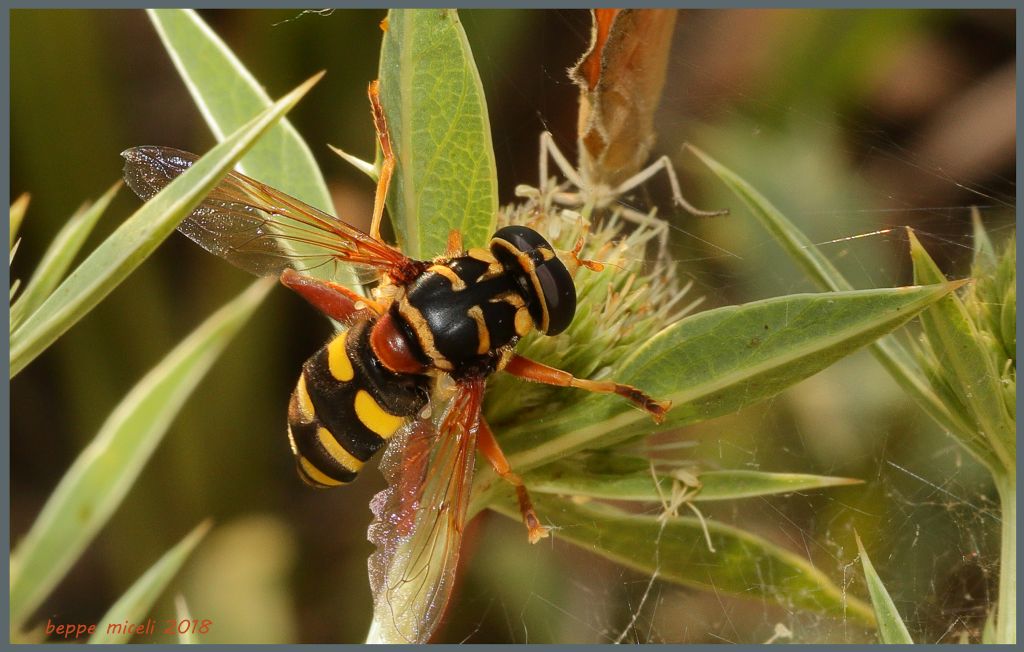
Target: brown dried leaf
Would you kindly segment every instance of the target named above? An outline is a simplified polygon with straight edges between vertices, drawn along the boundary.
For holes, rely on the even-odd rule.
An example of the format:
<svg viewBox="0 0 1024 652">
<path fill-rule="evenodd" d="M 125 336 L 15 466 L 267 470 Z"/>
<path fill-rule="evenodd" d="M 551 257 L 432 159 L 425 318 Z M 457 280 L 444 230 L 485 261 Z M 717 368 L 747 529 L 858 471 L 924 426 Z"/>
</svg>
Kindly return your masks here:
<svg viewBox="0 0 1024 652">
<path fill-rule="evenodd" d="M 615 186 L 636 174 L 647 160 L 654 141 L 653 116 L 663 89 L 669 49 L 676 18 L 676 9 L 598 9 L 592 11 L 593 24 L 591 45 L 579 62 L 569 71 L 570 77 L 581 89 L 578 130 L 580 172 L 587 183 Z"/>
</svg>

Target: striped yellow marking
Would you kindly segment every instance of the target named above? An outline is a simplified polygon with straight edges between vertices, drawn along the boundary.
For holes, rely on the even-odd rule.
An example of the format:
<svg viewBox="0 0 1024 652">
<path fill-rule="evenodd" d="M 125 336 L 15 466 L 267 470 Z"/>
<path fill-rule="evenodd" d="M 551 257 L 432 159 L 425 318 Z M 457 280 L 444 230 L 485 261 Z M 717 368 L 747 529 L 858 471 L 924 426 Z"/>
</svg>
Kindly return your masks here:
<svg viewBox="0 0 1024 652">
<path fill-rule="evenodd" d="M 354 376 L 354 371 L 346 350 L 347 331 L 342 333 L 329 343 L 327 349 L 329 370 L 331 374 L 336 380 L 344 382 L 350 381 Z"/>
<path fill-rule="evenodd" d="M 492 252 L 484 248 L 471 248 L 466 254 L 473 259 L 489 264 L 487 268 L 482 275 L 478 277 L 477 282 L 483 282 L 499 276 L 505 273 L 505 270 L 501 263 L 495 258 Z"/>
<path fill-rule="evenodd" d="M 318 484 L 326 486 L 339 486 L 345 483 L 328 476 L 315 467 L 308 459 L 300 455 L 298 458 L 303 471 L 308 477 Z"/>
<path fill-rule="evenodd" d="M 354 473 L 358 473 L 364 463 L 353 456 L 339 444 L 331 432 L 323 427 L 319 427 L 317 431 L 317 436 L 320 443 L 327 452 L 342 466 Z"/>
<path fill-rule="evenodd" d="M 521 295 L 515 292 L 510 291 L 496 296 L 489 299 L 489 303 L 506 303 L 516 309 L 523 307 L 525 303 Z"/>
<path fill-rule="evenodd" d="M 299 456 L 299 452 L 290 424 L 287 428 L 287 434 L 290 448 L 293 454 L 297 457 Z"/>
<path fill-rule="evenodd" d="M 305 374 L 300 375 L 295 391 L 300 420 L 307 423 L 313 419 L 315 414 L 315 410 L 306 386 Z"/>
<path fill-rule="evenodd" d="M 437 368 L 444 371 L 451 371 L 454 367 L 436 348 L 431 330 L 421 312 L 404 298 L 398 305 L 399 313 L 413 329 L 423 350 Z"/>
<path fill-rule="evenodd" d="M 435 273 L 449 280 L 453 291 L 460 291 L 467 288 L 465 281 L 456 274 L 454 270 L 444 265 L 433 265 L 426 271 Z"/>
<path fill-rule="evenodd" d="M 525 307 L 521 307 L 516 312 L 514 320 L 514 329 L 517 335 L 522 337 L 529 333 L 534 324 L 531 316 Z"/>
<path fill-rule="evenodd" d="M 486 353 L 490 348 L 490 342 L 489 331 L 482 308 L 474 304 L 467 312 L 468 316 L 476 322 L 478 333 L 478 345 L 477 354 L 482 355 Z"/>
<path fill-rule="evenodd" d="M 469 249 L 467 253 L 468 256 L 474 259 L 488 264 L 496 262 L 494 255 L 487 249 L 478 247 L 474 247 Z"/>
<path fill-rule="evenodd" d="M 390 438 L 394 433 L 405 421 L 404 417 L 392 415 L 383 410 L 370 394 L 364 390 L 359 390 L 356 395 L 354 405 L 357 417 L 368 429 L 384 439 Z"/>
<path fill-rule="evenodd" d="M 490 263 L 484 273 L 478 277 L 477 282 L 482 282 L 496 278 L 506 273 L 505 268 L 497 261 Z"/>
</svg>

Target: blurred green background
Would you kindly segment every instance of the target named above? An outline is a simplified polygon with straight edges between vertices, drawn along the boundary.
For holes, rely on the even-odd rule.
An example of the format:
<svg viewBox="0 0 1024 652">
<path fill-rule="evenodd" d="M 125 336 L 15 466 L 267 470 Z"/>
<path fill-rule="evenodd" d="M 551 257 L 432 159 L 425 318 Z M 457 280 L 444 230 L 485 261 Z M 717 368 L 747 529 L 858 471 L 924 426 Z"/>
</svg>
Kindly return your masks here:
<svg viewBox="0 0 1024 652">
<path fill-rule="evenodd" d="M 733 208 L 731 216 L 703 221 L 667 210 L 681 272 L 710 307 L 811 290 L 811 285 L 681 146 L 691 141 L 751 181 L 809 234 L 860 288 L 906 284 L 911 276 L 902 226 L 913 226 L 949 275 L 965 275 L 970 253 L 969 206 L 978 205 L 995 238 L 1012 230 L 1015 205 L 1015 37 L 1012 11 L 736 11 L 682 11 L 676 30 L 655 148 L 676 160 L 686 196 L 702 208 Z M 94 622 L 134 579 L 197 522 L 210 515 L 217 524 L 176 583 L 196 617 L 215 621 L 204 642 L 355 642 L 363 640 L 372 610 L 366 574 L 368 501 L 383 484 L 373 471 L 345 490 L 314 493 L 297 480 L 284 436 L 285 407 L 301 363 L 329 336 L 330 325 L 295 297 L 278 290 L 214 367 L 107 528 L 37 615 L 67 622 Z M 762 405 L 682 433 L 701 467 L 812 472 L 863 478 L 868 484 L 840 490 L 727 504 L 704 513 L 743 526 L 806 556 L 843 587 L 864 597 L 851 533 L 856 526 L 915 638 L 921 642 L 976 640 L 995 588 L 999 517 L 984 473 L 913 406 L 870 356 L 860 353 Z M 97 197 L 120 176 L 120 150 L 139 144 L 161 144 L 202 152 L 214 141 L 142 11 L 11 11 L 12 195 L 33 194 L 11 278 L 25 277 L 51 237 L 84 199 Z M 608 642 L 614 640 L 663 642 L 764 642 L 783 623 L 798 641 L 871 641 L 860 627 L 770 605 L 687 590 L 641 576 L 557 541 L 528 549 L 516 523 L 487 514 L 469 527 L 459 588 L 438 640 L 480 642 Z M 183 336 L 250 279 L 176 235 L 103 303 L 11 383 L 12 543 L 24 534 L 57 481 L 124 393 Z M 369 216 L 373 184 L 328 151 L 326 142 L 371 159 L 374 139 L 364 88 L 376 75 L 382 10 L 299 15 L 295 10 L 200 12 L 275 98 L 322 68 L 328 74 L 290 116 L 321 162 L 340 215 L 357 224 Z M 461 11 L 487 94 L 503 203 L 512 200 L 515 184 L 537 182 L 537 137 L 548 128 L 568 155 L 575 151 L 576 91 L 565 75 L 590 36 L 586 11 Z M 98 242 L 139 205 L 123 190 L 90 241 Z M 633 201 L 668 207 L 666 182 L 659 178 Z M 173 617 L 173 604 L 164 599 L 153 617 Z"/>
</svg>

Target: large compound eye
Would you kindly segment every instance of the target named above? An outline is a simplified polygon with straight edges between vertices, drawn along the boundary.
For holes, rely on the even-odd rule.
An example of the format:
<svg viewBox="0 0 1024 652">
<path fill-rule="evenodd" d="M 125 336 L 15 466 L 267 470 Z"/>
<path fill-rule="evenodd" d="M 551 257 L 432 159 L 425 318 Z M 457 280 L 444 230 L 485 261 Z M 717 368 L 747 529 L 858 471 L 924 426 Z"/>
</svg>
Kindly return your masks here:
<svg viewBox="0 0 1024 652">
<path fill-rule="evenodd" d="M 556 335 L 564 331 L 571 323 L 574 317 L 577 299 L 573 279 L 560 259 L 556 256 L 536 267 L 535 274 L 540 283 L 548 315 L 548 325 L 539 329 L 547 335 Z"/>
<path fill-rule="evenodd" d="M 507 269 L 523 274 L 529 288 L 530 299 L 528 308 L 538 330 L 548 335 L 555 335 L 564 331 L 573 322 L 576 306 L 576 294 L 572 277 L 551 246 L 539 233 L 525 226 L 507 226 L 498 230 L 491 239 L 491 250 Z"/>
</svg>

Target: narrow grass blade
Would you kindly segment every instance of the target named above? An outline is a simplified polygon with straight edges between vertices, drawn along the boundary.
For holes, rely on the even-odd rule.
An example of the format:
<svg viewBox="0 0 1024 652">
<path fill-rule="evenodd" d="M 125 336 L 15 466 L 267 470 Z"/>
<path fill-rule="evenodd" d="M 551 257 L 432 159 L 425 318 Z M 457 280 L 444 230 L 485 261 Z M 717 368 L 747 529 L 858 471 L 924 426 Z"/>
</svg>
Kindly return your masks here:
<svg viewBox="0 0 1024 652">
<path fill-rule="evenodd" d="M 34 271 L 32 276 L 18 300 L 11 308 L 11 329 L 16 329 L 25 318 L 33 313 L 50 294 L 63 278 L 100 217 L 104 214 L 107 208 L 121 186 L 119 180 L 95 203 L 76 212 L 53 240 Z"/>
<path fill-rule="evenodd" d="M 377 168 L 374 163 L 368 162 L 361 159 L 339 148 L 332 145 L 327 145 L 331 150 L 345 161 L 370 178 L 374 182 L 378 181 L 379 175 Z"/>
<path fill-rule="evenodd" d="M 172 60 L 209 127 L 219 141 L 246 123 L 252 116 L 270 107 L 273 103 L 262 86 L 228 47 L 210 28 L 193 9 L 152 9 L 147 12 Z M 284 191 L 321 210 L 332 212 L 330 193 L 310 148 L 287 119 L 283 119 L 240 159 L 238 169 L 248 175 Z"/>
<path fill-rule="evenodd" d="M 9 226 L 10 239 L 9 244 L 9 249 L 13 249 L 15 244 L 20 227 L 30 201 L 30 193 L 24 193 L 10 206 L 9 217 L 10 221 Z"/>
<path fill-rule="evenodd" d="M 971 213 L 973 232 L 973 266 L 983 269 L 991 269 L 995 267 L 997 258 L 994 247 L 990 239 L 982 221 L 980 212 L 977 207 L 971 207 Z"/>
<path fill-rule="evenodd" d="M 271 106 L 272 102 L 263 87 L 237 57 L 193 9 L 150 9 L 148 14 L 173 62 L 208 125 L 218 140 L 240 127 L 253 115 Z M 317 208 L 333 214 L 333 203 L 319 167 L 308 145 L 287 119 L 281 119 L 241 160 L 237 168 L 251 177 L 288 193 Z M 324 266 L 309 272 L 314 275 L 328 275 L 329 279 L 355 288 L 359 287 L 358 278 L 349 266 Z M 301 243 L 281 243 L 301 255 Z"/>
<path fill-rule="evenodd" d="M 1016 473 L 995 475 L 995 480 L 1000 499 L 1001 533 L 999 589 L 995 635 L 996 642 L 1006 644 L 1016 644 L 1016 619 L 1017 575 L 1016 568 L 1019 560 L 1016 554 L 1017 532 L 1016 502 L 1017 498 Z"/>
<path fill-rule="evenodd" d="M 769 397 L 823 369 L 862 346 L 895 329 L 963 283 L 947 283 L 942 285 L 787 296 L 702 312 L 665 328 L 625 359 L 613 375 L 618 381 L 639 387 L 654 397 L 674 402 L 662 427 L 686 425 L 728 414 Z M 580 450 L 606 447 L 656 429 L 649 416 L 618 397 L 590 395 L 548 417 L 498 433 L 513 468 L 522 473 Z M 496 482 L 497 476 L 487 469 L 478 475 L 477 486 L 479 492 Z M 472 510 L 482 508 L 487 496 L 482 493 L 475 496 Z"/>
<path fill-rule="evenodd" d="M 773 600 L 789 608 L 795 607 L 827 614 L 837 618 L 850 618 L 869 626 L 875 620 L 869 606 L 847 594 L 804 558 L 752 534 L 724 524 L 687 517 L 675 517 L 659 520 L 658 516 L 628 513 L 606 504 L 592 502 L 581 504 L 569 499 L 540 494 L 534 496 L 535 505 L 543 520 L 556 528 L 556 536 L 609 559 L 666 581 L 741 597 Z M 510 495 L 494 505 L 499 512 L 516 519 L 520 518 L 515 501 Z M 709 549 L 705 536 L 705 528 L 714 550 Z"/>
<path fill-rule="evenodd" d="M 877 623 L 879 635 L 881 642 L 887 644 L 912 644 L 913 642 L 906 627 L 889 594 L 874 568 L 864 548 L 859 536 L 855 532 L 855 537 Z"/>
<path fill-rule="evenodd" d="M 427 259 L 444 251 L 450 229 L 458 229 L 463 235 L 465 246 L 483 246 L 495 229 L 497 210 L 497 177 L 487 109 L 480 79 L 466 37 L 455 10 L 411 10 L 391 10 L 387 18 L 380 59 L 380 94 L 398 163 L 393 178 L 389 207 L 399 244 L 408 256 Z"/>
<path fill-rule="evenodd" d="M 1013 473 L 1016 467 L 1015 423 L 1007 412 L 1000 383 L 1000 373 L 972 321 L 963 302 L 954 294 L 950 294 L 921 316 L 921 323 L 942 375 L 938 380 L 953 390 L 947 393 L 947 400 L 960 408 L 971 428 L 950 433 L 972 451 L 983 448 L 989 452 L 981 461 L 989 465 L 994 456 L 1001 465 L 993 470 Z M 915 281 L 926 283 L 942 282 L 945 277 L 912 232 L 908 230 Z"/>
<path fill-rule="evenodd" d="M 178 634 L 178 640 L 179 644 L 198 644 L 196 633 L 191 626 L 185 632 L 181 632 L 180 623 L 192 621 L 192 617 L 186 601 L 183 595 L 179 594 L 175 598 L 175 609 L 179 625 Z"/>
<path fill-rule="evenodd" d="M 852 286 L 811 241 L 768 200 L 739 176 L 695 147 L 690 146 L 691 151 L 717 175 L 749 208 L 752 214 L 814 282 L 824 289 L 835 291 L 850 290 Z M 946 429 L 958 429 L 966 425 L 946 408 L 941 399 L 931 388 L 922 373 L 911 363 L 912 357 L 898 341 L 892 338 L 884 338 L 871 345 L 872 353 L 893 377 L 922 407 L 934 419 Z"/>
<path fill-rule="evenodd" d="M 997 612 L 993 609 L 989 614 L 983 627 L 981 639 L 982 644 L 995 644 L 999 642 L 997 638 L 995 621 Z"/>
<path fill-rule="evenodd" d="M 216 312 L 172 351 L 131 390 L 111 414 L 94 439 L 66 472 L 29 531 L 13 552 L 11 563 L 11 622 L 14 629 L 19 629 L 65 574 L 121 502 L 137 478 L 183 404 L 230 340 L 238 331 L 273 286 L 272 279 L 261 279 L 240 296 Z"/>
<path fill-rule="evenodd" d="M 317 75 L 294 90 L 211 150 L 153 199 L 133 214 L 82 263 L 11 336 L 10 363 L 10 377 L 14 376 L 106 296 L 168 236 L 258 138 L 296 104 L 321 76 Z"/>
<path fill-rule="evenodd" d="M 97 629 L 88 642 L 94 644 L 128 643 L 133 635 L 112 627 L 126 623 L 145 623 L 152 617 L 150 611 L 154 603 L 187 560 L 192 552 L 208 531 L 210 527 L 210 521 L 205 521 L 192 530 L 185 538 L 168 551 L 133 584 L 98 621 Z M 154 619 L 163 628 L 167 621 Z"/>
<path fill-rule="evenodd" d="M 690 479 L 671 470 L 659 469 L 653 472 L 649 460 L 639 458 L 594 454 L 559 460 L 524 474 L 523 479 L 532 492 L 591 497 L 604 499 L 658 502 L 671 494 L 674 488 L 683 488 Z M 862 481 L 848 478 L 790 473 L 775 473 L 739 470 L 707 471 L 686 471 L 698 481 L 691 500 L 695 502 L 729 500 L 806 491 L 830 487 L 856 484 Z"/>
</svg>

